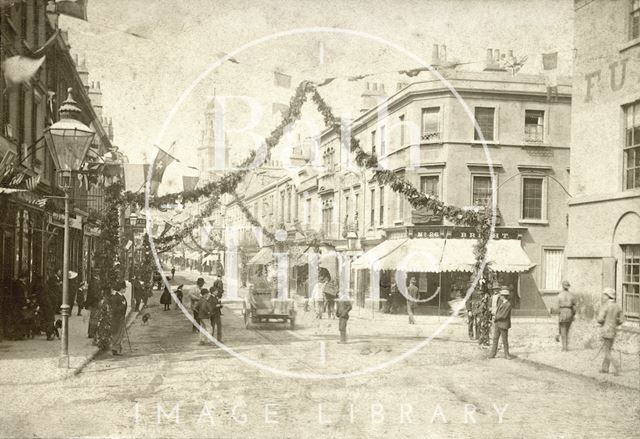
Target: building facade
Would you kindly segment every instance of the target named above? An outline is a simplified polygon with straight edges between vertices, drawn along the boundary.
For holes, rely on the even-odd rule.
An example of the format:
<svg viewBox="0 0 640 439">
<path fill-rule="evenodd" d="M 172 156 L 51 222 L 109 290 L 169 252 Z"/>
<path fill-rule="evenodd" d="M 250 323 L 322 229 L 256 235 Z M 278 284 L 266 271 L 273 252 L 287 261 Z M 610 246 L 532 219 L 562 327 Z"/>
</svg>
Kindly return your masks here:
<svg viewBox="0 0 640 439">
<path fill-rule="evenodd" d="M 629 0 L 614 2 L 599 0 L 593 2 L 576 1 L 574 25 L 576 54 L 574 66 L 572 121 L 571 178 L 571 199 L 569 203 L 568 277 L 582 298 L 581 312 L 590 317 L 599 305 L 603 288 L 612 287 L 618 292 L 617 299 L 622 307 L 625 320 L 636 325 L 640 320 L 640 85 L 634 78 L 640 66 L 640 2 Z"/>
<path fill-rule="evenodd" d="M 96 114 L 89 95 L 88 73 L 72 58 L 65 32 L 58 28 L 58 15 L 53 4 L 38 0 L 28 0 L 3 6 L 0 10 L 0 61 L 19 55 L 25 56 L 46 55 L 46 60 L 30 80 L 20 84 L 12 84 L 5 76 L 0 77 L 2 96 L 0 100 L 0 154 L 2 174 L 0 201 L 0 273 L 3 299 L 9 298 L 11 281 L 24 272 L 31 282 L 35 277 L 46 278 L 62 266 L 64 216 L 61 199 L 49 199 L 45 208 L 46 197 L 60 197 L 62 193 L 57 185 L 55 168 L 51 153 L 43 139 L 43 130 L 59 119 L 58 109 L 67 96 L 67 90 L 71 87 L 75 100 L 82 111 L 82 122 L 97 131 L 89 153 L 98 157 L 111 148 L 110 133 L 103 126 L 101 117 Z M 83 281 L 90 273 L 97 229 L 96 220 L 101 208 L 102 188 L 99 184 L 90 187 L 88 179 L 78 179 L 71 192 L 72 210 L 70 217 L 70 269 L 79 273 Z"/>
<path fill-rule="evenodd" d="M 495 238 L 505 240 L 497 245 L 505 258 L 514 257 L 514 263 L 499 273 L 500 282 L 512 288 L 518 311 L 524 314 L 548 314 L 565 274 L 564 250 L 567 238 L 567 212 L 570 130 L 571 88 L 569 82 L 561 82 L 557 99 L 548 103 L 543 77 L 514 75 L 503 72 L 460 73 L 449 74 L 447 78 L 463 100 L 458 100 L 444 84 L 435 79 L 413 83 L 373 106 L 368 93 L 364 105 L 370 104 L 347 128 L 327 130 L 300 151 L 312 151 L 301 155 L 309 165 L 265 179 L 266 172 L 252 184 L 256 188 L 240 191 L 243 201 L 257 219 L 269 229 L 281 228 L 287 231 L 290 252 L 290 293 L 306 295 L 304 270 L 309 247 L 320 253 L 322 263 L 357 295 L 357 303 L 363 306 L 377 296 L 374 285 L 384 290 L 395 276 L 396 268 L 408 245 L 430 254 L 438 262 L 432 267 L 405 273 L 419 279 L 421 293 L 426 300 L 422 308 L 427 312 L 448 312 L 448 302 L 469 284 L 475 238 L 472 230 L 454 226 L 431 212 L 413 210 L 408 202 L 389 188 L 371 182 L 371 172 L 360 170 L 350 164 L 353 157 L 341 132 L 350 131 L 367 151 L 377 155 L 382 166 L 399 173 L 422 191 L 436 195 L 447 204 L 471 208 L 483 208 L 491 203 L 493 176 L 499 213 Z M 447 239 L 451 253 L 465 253 L 464 262 L 451 263 L 446 270 L 441 265 Z M 237 224 L 247 223 L 239 207 L 230 203 L 225 217 Z M 388 256 L 380 269 L 366 270 L 362 260 L 371 265 L 384 256 Z M 480 136 L 474 129 L 474 119 L 478 122 L 487 145 L 485 150 Z M 339 271 L 338 260 L 351 269 Z M 515 258 L 522 264 L 515 269 Z"/>
</svg>

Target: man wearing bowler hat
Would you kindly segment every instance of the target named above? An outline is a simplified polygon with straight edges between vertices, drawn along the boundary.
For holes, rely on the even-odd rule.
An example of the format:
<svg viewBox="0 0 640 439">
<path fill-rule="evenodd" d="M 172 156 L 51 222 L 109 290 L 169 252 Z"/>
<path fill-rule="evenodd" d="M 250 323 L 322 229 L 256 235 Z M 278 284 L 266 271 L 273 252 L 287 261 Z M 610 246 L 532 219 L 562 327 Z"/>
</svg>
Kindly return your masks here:
<svg viewBox="0 0 640 439">
<path fill-rule="evenodd" d="M 617 332 L 617 327 L 623 323 L 622 318 L 622 312 L 621 308 L 616 302 L 616 291 L 611 288 L 605 288 L 603 292 L 603 298 L 604 302 L 601 306 L 597 316 L 597 321 L 601 327 L 601 336 L 603 340 L 604 359 L 600 371 L 602 373 L 609 373 L 610 364 L 613 365 L 614 375 L 618 375 L 620 367 L 618 363 L 613 357 L 611 353 Z"/>
<path fill-rule="evenodd" d="M 509 359 L 515 358 L 509 354 L 508 333 L 511 326 L 511 314 L 512 306 L 509 299 L 510 294 L 509 290 L 503 287 L 500 291 L 500 297 L 497 304 L 497 308 L 495 314 L 495 328 L 491 353 L 490 353 L 489 358 L 495 358 L 497 353 L 499 340 L 502 338 L 504 353 L 504 358 Z"/>
</svg>

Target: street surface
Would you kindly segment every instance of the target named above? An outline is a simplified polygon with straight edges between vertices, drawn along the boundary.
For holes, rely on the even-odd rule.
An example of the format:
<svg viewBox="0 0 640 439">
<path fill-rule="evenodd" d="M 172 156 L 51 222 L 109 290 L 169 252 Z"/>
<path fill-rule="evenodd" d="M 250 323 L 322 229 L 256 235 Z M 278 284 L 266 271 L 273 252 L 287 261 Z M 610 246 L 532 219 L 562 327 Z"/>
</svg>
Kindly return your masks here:
<svg viewBox="0 0 640 439">
<path fill-rule="evenodd" d="M 139 317 L 129 329 L 132 351 L 125 342 L 123 358 L 102 354 L 79 375 L 66 381 L 31 385 L 3 385 L 1 390 L 0 437 L 277 437 L 387 437 L 433 438 L 446 437 L 579 437 L 636 438 L 640 428 L 638 395 L 634 391 L 527 364 L 517 360 L 485 360 L 486 353 L 471 342 L 435 340 L 414 355 L 389 368 L 358 377 L 327 380 L 292 379 L 250 366 L 217 347 L 198 345 L 198 336 L 180 310 L 162 311 L 157 291 L 147 310 L 152 316 L 145 326 Z M 337 320 L 325 321 L 319 329 L 301 309 L 298 329 L 292 331 L 281 322 L 245 329 L 237 303 L 223 308 L 223 340 L 228 346 L 251 359 L 273 367 L 306 373 L 341 373 L 359 370 L 398 356 L 422 339 L 401 334 L 366 336 L 367 328 L 353 328 L 349 345 L 338 344 Z M 174 284 L 190 284 L 194 279 L 176 278 Z"/>
</svg>

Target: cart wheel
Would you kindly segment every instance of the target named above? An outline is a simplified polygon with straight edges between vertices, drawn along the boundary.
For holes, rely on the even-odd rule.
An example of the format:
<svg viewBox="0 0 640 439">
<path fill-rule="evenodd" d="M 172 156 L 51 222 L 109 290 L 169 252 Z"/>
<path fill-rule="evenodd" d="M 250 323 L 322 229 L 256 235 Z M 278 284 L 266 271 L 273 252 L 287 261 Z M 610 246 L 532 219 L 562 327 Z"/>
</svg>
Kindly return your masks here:
<svg viewBox="0 0 640 439">
<path fill-rule="evenodd" d="M 290 330 L 294 330 L 295 328 L 295 317 L 293 317 L 289 319 L 290 329 Z"/>
</svg>

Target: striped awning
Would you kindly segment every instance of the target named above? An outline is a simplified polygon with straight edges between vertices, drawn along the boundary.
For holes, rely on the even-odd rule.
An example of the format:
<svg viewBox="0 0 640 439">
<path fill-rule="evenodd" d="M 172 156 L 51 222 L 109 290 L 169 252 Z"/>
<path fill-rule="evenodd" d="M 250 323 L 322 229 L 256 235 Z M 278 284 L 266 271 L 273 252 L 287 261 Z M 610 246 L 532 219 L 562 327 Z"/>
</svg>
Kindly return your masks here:
<svg viewBox="0 0 640 439">
<path fill-rule="evenodd" d="M 354 269 L 371 269 L 373 264 L 375 262 L 388 255 L 403 244 L 408 239 L 398 239 L 394 240 L 386 240 L 366 252 L 353 262 L 350 266 Z"/>
<path fill-rule="evenodd" d="M 248 265 L 265 265 L 270 263 L 274 260 L 272 249 L 269 247 L 263 247 L 260 251 L 249 260 Z"/>
<path fill-rule="evenodd" d="M 487 249 L 487 262 L 492 271 L 499 272 L 526 272 L 535 266 L 524 251 L 519 240 L 511 239 L 493 240 L 489 241 Z M 445 245 L 441 263 L 442 271 L 449 272 L 457 271 L 466 272 L 473 272 L 476 260 L 474 254 L 474 248 L 477 241 L 470 239 L 447 239 Z"/>
<path fill-rule="evenodd" d="M 438 273 L 442 270 L 440 264 L 445 244 L 445 239 L 419 239 L 407 239 L 398 247 L 389 254 L 374 262 L 372 266 L 374 270 L 394 270 L 406 272 L 423 272 Z"/>
</svg>

